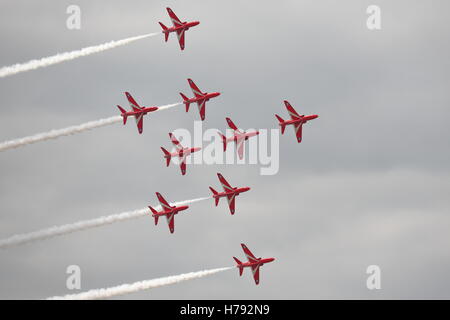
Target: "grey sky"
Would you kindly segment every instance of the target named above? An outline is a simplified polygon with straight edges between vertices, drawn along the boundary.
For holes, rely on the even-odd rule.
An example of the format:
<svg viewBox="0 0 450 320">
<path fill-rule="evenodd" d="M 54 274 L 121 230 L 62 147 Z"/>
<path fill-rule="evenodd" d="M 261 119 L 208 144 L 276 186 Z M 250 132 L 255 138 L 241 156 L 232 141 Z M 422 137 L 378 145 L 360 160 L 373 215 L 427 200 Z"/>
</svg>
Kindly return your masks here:
<svg viewBox="0 0 450 320">
<path fill-rule="evenodd" d="M 116 125 L 0 153 L 0 238 L 42 228 L 144 207 L 155 202 L 154 191 L 160 191 L 170 202 L 210 195 L 208 186 L 218 187 L 216 172 L 221 172 L 233 185 L 253 187 L 237 200 L 237 214 L 230 216 L 224 202 L 215 209 L 213 200 L 197 203 L 176 217 L 176 232 L 172 236 L 164 224 L 155 227 L 150 217 L 82 232 L 0 252 L 0 298 L 39 298 L 70 293 L 65 287 L 67 265 L 76 264 L 82 268 L 82 289 L 85 290 L 234 264 L 231 256 L 244 257 L 239 244 L 243 241 L 257 256 L 274 256 L 276 261 L 261 268 L 261 284 L 256 287 L 247 269 L 242 279 L 235 270 L 197 280 L 122 297 L 139 299 L 256 298 L 450 298 L 448 271 L 450 265 L 449 240 L 450 216 L 449 86 L 448 1 L 280 1 L 276 2 L 242 1 L 76 1 L 82 11 L 82 28 L 78 32 L 65 28 L 66 7 L 74 1 L 42 1 L 35 5 L 29 1 L 3 1 L 0 5 L 0 62 L 2 66 L 159 30 L 158 21 L 169 24 L 165 6 L 170 6 L 182 20 L 201 20 L 201 24 L 186 33 L 186 50 L 181 53 L 173 35 L 167 44 L 161 36 L 139 41 L 126 46 L 54 66 L 0 79 L 0 93 L 3 98 L 0 121 L 1 141 L 115 115 L 117 104 L 127 105 L 123 91 L 130 91 L 142 105 L 166 104 L 179 101 L 178 92 L 189 92 L 186 77 L 191 77 L 203 91 L 221 91 L 222 95 L 207 105 L 205 127 L 224 130 L 227 115 L 243 128 L 276 128 L 274 113 L 287 117 L 282 102 L 286 98 L 300 113 L 320 115 L 304 128 L 304 141 L 297 145 L 291 128 L 280 138 L 280 172 L 273 176 L 259 176 L 259 166 L 190 166 L 184 178 L 176 166 L 165 168 L 159 146 L 169 146 L 168 132 L 178 128 L 193 129 L 193 121 L 199 118 L 196 108 L 185 114 L 182 106 L 150 115 L 145 119 L 143 135 L 139 136 L 133 123 Z M 372 3 L 382 7 L 382 31 L 369 31 L 366 27 L 366 7 Z M 367 265 L 378 264 L 382 271 L 382 289 L 376 292 L 365 289 Z"/>
</svg>

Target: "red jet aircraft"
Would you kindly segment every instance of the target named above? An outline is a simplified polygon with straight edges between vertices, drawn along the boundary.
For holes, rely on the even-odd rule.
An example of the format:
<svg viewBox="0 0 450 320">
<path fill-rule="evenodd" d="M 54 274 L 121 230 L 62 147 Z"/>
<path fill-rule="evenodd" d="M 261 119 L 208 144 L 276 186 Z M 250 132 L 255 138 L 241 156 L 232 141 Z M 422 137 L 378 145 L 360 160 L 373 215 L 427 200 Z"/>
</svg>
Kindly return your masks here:
<svg viewBox="0 0 450 320">
<path fill-rule="evenodd" d="M 175 137 L 172 133 L 169 133 L 170 138 L 175 147 L 176 147 L 177 151 L 171 153 L 162 147 L 161 148 L 164 153 L 164 157 L 166 160 L 166 165 L 169 166 L 170 162 L 172 156 L 178 156 L 181 162 L 180 165 L 182 175 L 185 175 L 186 171 L 186 157 L 190 155 L 190 154 L 198 151 L 202 149 L 199 147 L 192 148 L 184 147 L 181 144 Z"/>
<path fill-rule="evenodd" d="M 235 257 L 233 257 L 236 262 L 239 269 L 239 275 L 242 276 L 243 270 L 245 267 L 249 267 L 252 269 L 253 277 L 257 286 L 259 283 L 259 268 L 264 265 L 264 264 L 269 263 L 275 260 L 274 258 L 266 258 L 264 259 L 260 258 L 256 258 L 246 246 L 245 244 L 241 244 L 243 250 L 248 260 L 248 262 L 243 263 L 240 261 Z"/>
<path fill-rule="evenodd" d="M 170 232 L 171 233 L 175 232 L 174 231 L 174 216 L 180 212 L 189 208 L 188 206 L 170 206 L 166 200 L 164 199 L 160 193 L 156 192 L 157 197 L 161 205 L 162 210 L 159 212 L 150 206 L 148 206 L 149 208 L 152 212 L 152 217 L 154 217 L 155 221 L 155 226 L 156 224 L 157 226 L 159 217 L 164 216 L 166 216 Z"/>
<path fill-rule="evenodd" d="M 242 193 L 249 191 L 251 189 L 248 187 L 241 187 L 243 188 L 232 187 L 220 173 L 217 173 L 219 180 L 222 185 L 224 192 L 219 193 L 211 187 L 209 187 L 213 194 L 213 198 L 215 199 L 215 205 L 217 206 L 219 202 L 220 198 L 225 197 L 227 198 L 230 211 L 230 212 L 232 216 L 235 212 L 235 197 Z"/>
<path fill-rule="evenodd" d="M 225 136 L 220 132 L 218 132 L 222 139 L 223 143 L 223 150 L 226 151 L 226 147 L 228 142 L 235 142 L 238 153 L 239 159 L 243 159 L 244 151 L 244 142 L 250 138 L 259 134 L 259 132 L 258 131 L 250 132 L 241 132 L 232 121 L 230 118 L 226 118 L 228 125 L 234 132 L 233 136 L 228 138 Z"/>
<path fill-rule="evenodd" d="M 307 116 L 303 115 L 299 115 L 290 104 L 289 102 L 285 100 L 284 102 L 287 110 L 290 116 L 291 116 L 291 120 L 284 120 L 279 116 L 276 113 L 276 117 L 279 121 L 279 126 L 281 126 L 281 133 L 284 134 L 285 129 L 286 125 L 293 125 L 294 127 L 298 143 L 302 142 L 302 125 L 311 120 L 318 118 L 318 115 L 309 115 Z"/>
<path fill-rule="evenodd" d="M 138 130 L 139 134 L 142 134 L 143 130 L 143 116 L 150 112 L 152 112 L 158 110 L 158 107 L 141 107 L 128 92 L 124 92 L 127 98 L 132 109 L 132 111 L 128 111 L 124 110 L 121 106 L 117 105 L 120 111 L 123 118 L 123 123 L 125 126 L 127 119 L 128 116 L 133 116 L 135 117 Z"/>
<path fill-rule="evenodd" d="M 210 100 L 211 98 L 215 98 L 221 94 L 218 92 L 207 93 L 207 92 L 203 93 L 196 85 L 191 79 L 187 79 L 195 97 L 191 98 L 189 98 L 182 93 L 180 93 L 180 94 L 184 101 L 184 103 L 186 107 L 186 112 L 188 112 L 190 104 L 191 103 L 197 103 L 200 115 L 202 122 L 205 118 L 205 110 L 206 102 Z"/>
<path fill-rule="evenodd" d="M 169 33 L 176 32 L 181 50 L 184 50 L 185 44 L 185 31 L 189 30 L 189 28 L 193 27 L 199 24 L 200 23 L 199 21 L 185 22 L 181 22 L 181 21 L 170 8 L 166 7 L 167 11 L 173 24 L 173 27 L 169 28 L 166 27 L 163 23 L 159 22 L 163 30 L 162 32 L 163 32 L 165 36 L 165 41 L 167 42 L 169 37 Z"/>
</svg>

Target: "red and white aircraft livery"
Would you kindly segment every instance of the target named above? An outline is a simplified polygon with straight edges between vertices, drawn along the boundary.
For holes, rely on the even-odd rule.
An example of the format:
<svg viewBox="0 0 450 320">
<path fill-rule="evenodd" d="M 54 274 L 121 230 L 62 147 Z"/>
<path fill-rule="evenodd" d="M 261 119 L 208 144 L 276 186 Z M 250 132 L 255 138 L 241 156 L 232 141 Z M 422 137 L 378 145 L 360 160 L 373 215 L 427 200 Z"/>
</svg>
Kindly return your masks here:
<svg viewBox="0 0 450 320">
<path fill-rule="evenodd" d="M 206 102 L 210 100 L 211 98 L 215 98 L 221 94 L 218 92 L 207 93 L 207 92 L 203 93 L 196 85 L 191 79 L 187 79 L 195 97 L 191 98 L 189 98 L 182 93 L 180 93 L 180 94 L 184 101 L 184 103 L 186 107 L 186 112 L 188 112 L 190 104 L 191 103 L 197 103 L 200 115 L 202 122 L 205 118 L 205 110 Z"/>
<path fill-rule="evenodd" d="M 169 28 L 166 27 L 163 23 L 159 22 L 163 30 L 162 32 L 163 32 L 165 36 L 165 41 L 167 42 L 169 37 L 169 33 L 176 32 L 181 50 L 184 50 L 185 44 L 185 31 L 189 30 L 189 28 L 193 27 L 199 24 L 200 23 L 199 21 L 185 22 L 181 22 L 181 21 L 170 8 L 167 7 L 167 11 L 173 24 L 173 27 Z"/>
<path fill-rule="evenodd" d="M 244 142 L 250 138 L 259 134 L 259 132 L 258 131 L 248 132 L 244 132 L 246 131 L 241 132 L 232 121 L 230 118 L 226 118 L 227 123 L 228 125 L 234 132 L 233 136 L 228 138 L 225 136 L 220 132 L 218 132 L 222 139 L 223 143 L 223 150 L 226 151 L 226 149 L 227 143 L 231 142 L 235 142 L 236 144 L 236 148 L 238 152 L 239 159 L 243 159 L 244 151 Z"/>
<path fill-rule="evenodd" d="M 164 199 L 160 193 L 156 192 L 156 195 L 161 205 L 162 209 L 160 212 L 156 211 L 155 209 L 150 206 L 148 206 L 152 213 L 152 217 L 154 217 L 155 221 L 155 226 L 156 224 L 157 226 L 159 217 L 164 216 L 167 218 L 168 225 L 169 227 L 170 233 L 174 233 L 174 216 L 180 212 L 189 208 L 188 206 L 170 206 L 166 200 Z"/>
<path fill-rule="evenodd" d="M 222 185 L 224 192 L 218 192 L 211 187 L 209 187 L 213 194 L 213 198 L 215 199 L 215 205 L 217 206 L 221 197 L 226 197 L 227 199 L 231 215 L 235 214 L 235 197 L 242 193 L 249 191 L 251 189 L 248 187 L 241 187 L 243 188 L 232 187 L 220 173 L 217 173 L 219 180 Z"/>
<path fill-rule="evenodd" d="M 202 149 L 199 147 L 192 148 L 184 147 L 181 144 L 175 137 L 172 133 L 169 133 L 170 138 L 172 142 L 177 150 L 175 152 L 171 153 L 162 147 L 161 148 L 164 153 L 164 157 L 166 160 L 166 165 L 169 166 L 171 158 L 175 156 L 179 157 L 180 161 L 180 166 L 182 175 L 185 175 L 186 171 L 186 157 L 190 155 L 190 154 L 198 151 Z"/>
<path fill-rule="evenodd" d="M 123 123 L 125 126 L 127 119 L 128 116 L 133 116 L 135 117 L 138 130 L 139 134 L 142 134 L 143 130 L 143 116 L 150 112 L 152 112 L 158 110 L 158 107 L 141 107 L 128 92 L 124 92 L 132 109 L 132 111 L 128 111 L 124 110 L 121 106 L 117 105 L 120 111 L 123 118 Z"/>
<path fill-rule="evenodd" d="M 284 134 L 285 129 L 286 125 L 293 125 L 295 130 L 296 136 L 298 142 L 299 144 L 302 140 L 302 125 L 311 120 L 318 118 L 318 115 L 309 115 L 307 116 L 303 115 L 299 115 L 290 104 L 289 102 L 285 100 L 284 102 L 287 110 L 291 118 L 291 120 L 284 120 L 279 116 L 276 113 L 276 117 L 279 121 L 279 125 L 281 128 L 281 133 Z"/>
<path fill-rule="evenodd" d="M 240 261 L 235 257 L 233 257 L 236 262 L 239 269 L 239 275 L 242 276 L 243 270 L 246 266 L 251 268 L 256 285 L 260 284 L 259 283 L 259 268 L 264 265 L 264 264 L 269 263 L 275 260 L 274 258 L 266 258 L 264 259 L 260 258 L 256 258 L 246 246 L 245 244 L 241 244 L 243 250 L 248 260 L 248 262 L 243 263 Z"/>
</svg>

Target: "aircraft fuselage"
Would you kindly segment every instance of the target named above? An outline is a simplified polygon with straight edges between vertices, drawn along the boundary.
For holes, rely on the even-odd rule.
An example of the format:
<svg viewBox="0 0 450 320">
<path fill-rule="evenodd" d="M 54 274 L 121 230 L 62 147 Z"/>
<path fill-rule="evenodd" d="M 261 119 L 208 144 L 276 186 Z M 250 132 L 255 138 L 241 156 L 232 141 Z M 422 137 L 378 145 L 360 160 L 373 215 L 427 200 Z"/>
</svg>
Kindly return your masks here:
<svg viewBox="0 0 450 320">
<path fill-rule="evenodd" d="M 176 26 L 168 28 L 162 32 L 167 33 L 176 32 L 184 29 L 186 31 L 191 27 L 192 27 L 196 26 L 201 23 L 198 21 L 194 21 L 190 22 L 183 22 L 183 24 L 179 26 Z"/>
<path fill-rule="evenodd" d="M 153 217 L 160 216 L 165 216 L 171 214 L 177 214 L 181 211 L 185 210 L 189 208 L 189 206 L 180 206 L 176 207 L 173 207 L 169 210 L 165 209 L 167 210 L 163 211 L 152 214 Z"/>
<path fill-rule="evenodd" d="M 317 118 L 319 116 L 317 115 L 307 115 L 309 116 L 305 116 L 298 118 L 300 119 L 293 119 L 284 121 L 284 125 L 293 125 L 299 123 L 306 123 L 306 122 Z"/>
<path fill-rule="evenodd" d="M 202 149 L 199 147 L 195 147 L 193 148 L 184 148 L 181 150 L 170 153 L 170 155 L 164 155 L 164 159 L 165 158 L 176 156 L 180 157 L 180 158 L 184 156 L 185 155 L 190 155 L 190 154 L 198 151 Z"/>
<path fill-rule="evenodd" d="M 248 191 L 251 189 L 248 187 L 243 187 L 241 188 L 237 188 L 232 191 L 222 192 L 218 193 L 212 197 L 216 198 L 229 197 L 227 196 L 233 195 L 237 196 L 241 193 L 243 193 Z"/>
<path fill-rule="evenodd" d="M 187 102 L 192 103 L 207 101 L 220 95 L 220 92 L 214 92 L 212 93 L 206 93 L 203 95 L 199 97 L 194 97 L 187 100 Z"/>
<path fill-rule="evenodd" d="M 275 258 L 264 258 L 266 259 L 259 258 L 258 261 L 254 262 L 248 262 L 242 263 L 242 265 L 241 266 L 245 268 L 246 267 L 258 267 L 262 266 L 267 263 L 269 263 L 275 260 Z"/>
</svg>

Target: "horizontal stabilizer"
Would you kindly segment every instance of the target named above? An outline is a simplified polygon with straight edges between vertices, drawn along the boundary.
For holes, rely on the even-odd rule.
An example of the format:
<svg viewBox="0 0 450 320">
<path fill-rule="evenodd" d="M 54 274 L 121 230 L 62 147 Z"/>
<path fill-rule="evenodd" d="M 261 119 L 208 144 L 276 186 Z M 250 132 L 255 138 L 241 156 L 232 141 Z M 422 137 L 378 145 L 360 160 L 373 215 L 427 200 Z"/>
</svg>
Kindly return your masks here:
<svg viewBox="0 0 450 320">
<path fill-rule="evenodd" d="M 238 259 L 235 257 L 232 258 L 236 261 L 237 265 L 238 263 L 237 267 L 239 268 L 239 275 L 242 276 L 243 270 L 242 262 Z"/>
<path fill-rule="evenodd" d="M 165 36 L 165 40 L 167 43 L 169 36 L 170 33 L 166 31 L 169 29 L 163 24 L 164 23 L 159 22 L 159 23 L 163 30 L 163 32 Z"/>
<path fill-rule="evenodd" d="M 279 116 L 275 114 L 275 115 L 279 122 L 279 124 L 281 127 L 281 133 L 284 134 L 285 128 L 286 126 L 284 120 Z"/>
<path fill-rule="evenodd" d="M 186 112 L 190 111 L 189 110 L 190 103 L 188 97 L 186 96 L 182 93 L 180 93 L 181 96 L 186 107 Z"/>
<path fill-rule="evenodd" d="M 162 146 L 161 148 L 162 152 L 163 150 L 164 156 L 166 159 L 166 166 L 169 166 L 171 158 L 171 154 L 165 149 Z"/>
<path fill-rule="evenodd" d="M 223 146 L 223 150 L 225 153 L 227 145 L 227 140 L 225 136 L 220 132 L 218 131 L 219 136 L 222 138 Z"/>
<path fill-rule="evenodd" d="M 119 109 L 121 113 L 121 115 L 123 118 L 123 123 L 125 126 L 127 119 L 126 110 L 124 110 L 121 106 L 117 105 L 117 106 Z"/>
<path fill-rule="evenodd" d="M 209 187 L 213 194 L 213 196 L 216 196 L 218 193 L 216 190 L 211 187 Z M 214 197 L 215 201 L 215 206 L 217 206 L 219 202 L 220 198 L 218 197 Z"/>
</svg>

